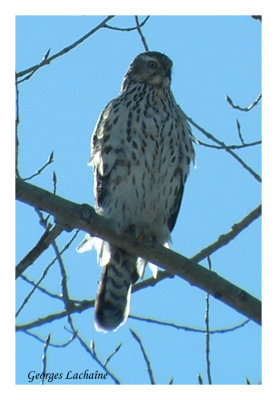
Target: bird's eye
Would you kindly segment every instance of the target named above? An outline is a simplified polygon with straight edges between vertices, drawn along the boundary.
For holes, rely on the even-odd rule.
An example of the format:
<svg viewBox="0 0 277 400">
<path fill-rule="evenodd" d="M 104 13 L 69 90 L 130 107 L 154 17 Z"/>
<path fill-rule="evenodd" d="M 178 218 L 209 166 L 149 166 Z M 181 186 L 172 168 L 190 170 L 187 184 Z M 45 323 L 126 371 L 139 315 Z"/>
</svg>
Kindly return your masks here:
<svg viewBox="0 0 277 400">
<path fill-rule="evenodd" d="M 157 62 L 153 61 L 149 61 L 148 63 L 148 67 L 152 69 L 158 68 L 156 67 L 158 66 Z"/>
</svg>

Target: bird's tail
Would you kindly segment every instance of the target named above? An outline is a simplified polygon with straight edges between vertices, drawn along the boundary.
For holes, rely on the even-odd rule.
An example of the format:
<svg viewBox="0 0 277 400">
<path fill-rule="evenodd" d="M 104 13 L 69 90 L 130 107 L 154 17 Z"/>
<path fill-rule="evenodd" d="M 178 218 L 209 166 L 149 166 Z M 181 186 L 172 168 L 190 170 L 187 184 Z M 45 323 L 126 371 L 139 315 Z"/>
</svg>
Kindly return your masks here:
<svg viewBox="0 0 277 400">
<path fill-rule="evenodd" d="M 131 290 L 132 284 L 139 278 L 136 265 L 137 258 L 129 254 L 124 251 L 111 246 L 111 251 L 109 263 L 103 267 L 103 270 L 99 286 L 95 307 L 95 326 L 98 331 L 105 332 L 115 330 L 125 322 L 129 314 Z"/>
</svg>

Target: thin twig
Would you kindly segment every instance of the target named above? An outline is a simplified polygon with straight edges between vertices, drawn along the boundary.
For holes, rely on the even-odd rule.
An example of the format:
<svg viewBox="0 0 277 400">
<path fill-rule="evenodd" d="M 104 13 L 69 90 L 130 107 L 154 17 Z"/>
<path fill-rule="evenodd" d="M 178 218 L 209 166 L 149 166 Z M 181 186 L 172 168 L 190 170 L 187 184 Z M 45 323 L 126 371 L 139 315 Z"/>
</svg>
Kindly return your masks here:
<svg viewBox="0 0 277 400">
<path fill-rule="evenodd" d="M 238 105 L 235 105 L 230 97 L 226 95 L 225 97 L 227 102 L 233 107 L 231 108 L 238 109 L 240 111 L 248 112 L 249 111 L 258 104 L 258 103 L 262 97 L 262 94 L 258 94 L 260 95 L 254 100 L 254 102 L 247 107 L 242 107 Z"/>
<path fill-rule="evenodd" d="M 57 186 L 57 176 L 54 170 L 52 178 L 53 180 L 53 193 L 56 194 Z"/>
<path fill-rule="evenodd" d="M 17 84 L 19 84 L 25 81 L 30 79 L 39 68 L 44 65 L 48 63 L 47 62 L 50 52 L 51 48 L 50 50 L 49 48 L 43 57 L 41 62 L 35 67 L 33 69 L 26 77 L 18 81 L 17 80 Z"/>
<path fill-rule="evenodd" d="M 51 227 L 52 225 L 53 224 L 49 223 L 49 222 L 51 215 L 52 214 L 48 214 L 45 218 L 43 212 L 38 208 L 34 208 L 34 211 L 38 214 L 39 220 L 40 225 L 46 229 L 45 227 L 48 226 L 46 227 L 50 226 Z"/>
<path fill-rule="evenodd" d="M 25 275 L 21 274 L 20 277 L 22 279 L 26 282 L 34 287 L 35 285 L 37 289 L 38 290 L 42 293 L 50 297 L 55 299 L 56 300 L 63 301 L 60 295 L 61 294 L 53 293 L 47 289 L 41 286 L 36 284 L 36 282 L 35 282 Z"/>
<path fill-rule="evenodd" d="M 238 133 L 239 138 L 243 146 L 245 146 L 245 143 L 242 136 L 241 131 L 241 127 L 238 119 L 236 119 L 236 121 Z"/>
<path fill-rule="evenodd" d="M 66 310 L 70 313 L 71 306 L 72 302 L 70 299 L 67 286 L 67 278 L 66 269 L 63 262 L 62 257 L 55 239 L 52 243 L 51 243 L 57 258 L 57 259 L 60 269 L 62 280 L 61 278 L 62 295 L 62 299 L 64 303 L 65 309 Z M 53 175 L 54 185 L 54 194 L 56 191 L 56 185 L 57 181 L 56 180 L 56 174 Z"/>
<path fill-rule="evenodd" d="M 54 343 L 49 341 L 48 347 L 60 348 L 64 348 L 68 346 L 75 338 L 74 334 L 72 334 L 71 338 L 67 341 L 63 343 Z M 28 330 L 25 330 L 24 333 L 28 335 L 42 343 L 45 343 L 45 340 L 43 339 L 37 334 Z"/>
<path fill-rule="evenodd" d="M 220 248 L 228 244 L 232 240 L 246 228 L 254 221 L 261 216 L 262 209 L 262 205 L 259 205 L 241 220 L 233 225 L 229 232 L 220 235 L 216 241 L 210 245 L 203 249 L 192 257 L 192 260 L 198 262 L 202 260 L 213 253 Z"/>
<path fill-rule="evenodd" d="M 130 27 L 124 28 L 113 26 L 106 24 L 105 23 L 105 27 L 109 29 L 118 31 L 127 32 L 133 31 L 138 29 L 138 26 L 137 23 L 135 27 Z M 141 28 L 147 21 L 150 17 L 151 16 L 147 16 L 140 24 L 139 22 L 139 27 Z"/>
<path fill-rule="evenodd" d="M 73 332 L 81 345 L 94 361 L 108 374 L 116 384 L 120 384 L 120 382 L 116 376 L 112 373 L 100 359 L 97 355 L 96 352 L 95 347 L 95 343 L 93 347 L 94 348 L 90 348 L 85 341 L 79 334 L 77 330 L 75 328 L 73 324 L 72 318 L 70 318 L 71 323 L 70 324 L 73 331 Z"/>
<path fill-rule="evenodd" d="M 104 364 L 106 367 L 108 363 L 111 359 L 120 349 L 122 345 L 122 343 L 120 343 L 115 349 L 107 358 Z"/>
<path fill-rule="evenodd" d="M 22 303 L 17 312 L 16 311 L 16 315 L 17 317 L 24 307 L 28 302 L 31 297 L 42 281 L 43 281 L 50 269 L 57 260 L 57 256 L 56 256 L 45 269 L 40 279 L 38 280 L 33 288 L 25 298 Z M 64 247 L 60 253 L 61 254 L 68 249 L 78 233 L 78 231 L 77 230 L 71 239 Z"/>
<path fill-rule="evenodd" d="M 68 313 L 65 309 L 63 311 L 51 314 L 44 317 L 40 317 L 39 319 L 23 324 L 19 325 L 16 326 L 16 331 L 25 331 L 33 328 L 38 327 L 51 322 L 61 319 L 65 317 L 68 317 Z M 75 310 L 70 313 L 76 312 L 80 313 L 90 308 L 94 307 L 95 301 L 96 300 L 91 300 L 89 301 L 84 301 L 80 304 L 79 305 L 75 305 L 74 309 Z"/>
<path fill-rule="evenodd" d="M 141 27 L 142 26 L 139 22 L 138 16 L 135 16 L 136 26 L 138 32 L 140 36 L 144 47 L 146 51 L 149 51 L 149 48 L 146 42 L 146 40 L 142 32 Z"/>
<path fill-rule="evenodd" d="M 232 150 L 223 142 L 214 137 L 211 133 L 208 132 L 203 128 L 193 121 L 193 119 L 188 116 L 182 111 L 182 112 L 187 120 L 202 133 L 211 140 L 216 143 L 222 147 L 242 165 L 244 169 L 245 169 L 259 182 L 261 182 L 261 177 L 249 166 Z"/>
<path fill-rule="evenodd" d="M 56 300 L 63 301 L 60 294 L 51 292 L 50 290 L 45 288 L 41 286 L 36 284 L 37 283 L 25 275 L 22 275 L 19 277 L 32 286 L 36 286 L 36 289 L 40 291 L 42 293 Z M 78 299 L 72 298 L 71 297 L 71 301 L 76 305 L 83 304 L 83 301 Z"/>
<path fill-rule="evenodd" d="M 206 311 L 205 315 L 206 335 L 206 360 L 207 372 L 208 382 L 211 386 L 212 383 L 211 372 L 210 351 L 210 337 L 209 318 L 210 307 L 209 296 L 210 296 L 208 292 L 207 294 L 206 297 Z M 208 261 L 208 265 L 210 271 L 211 269 L 211 261 L 210 256 L 207 257 Z"/>
<path fill-rule="evenodd" d="M 54 152 L 52 151 L 50 155 L 44 165 L 41 167 L 34 173 L 30 176 L 26 178 L 23 178 L 24 181 L 26 181 L 30 180 L 39 175 L 40 175 L 43 170 L 51 164 L 54 160 Z"/>
<path fill-rule="evenodd" d="M 140 321 L 148 323 L 151 323 L 159 325 L 177 329 L 178 330 L 184 330 L 184 331 L 197 333 L 206 334 L 206 329 L 196 328 L 179 324 L 178 324 L 171 322 L 158 320 L 153 318 L 137 316 L 131 314 L 130 313 L 129 318 Z M 209 330 L 210 334 L 220 334 L 232 332 L 244 326 L 251 321 L 247 319 L 231 327 Z"/>
<path fill-rule="evenodd" d="M 52 262 L 46 267 L 42 274 L 40 278 L 37 282 L 35 286 L 33 287 L 29 293 L 24 299 L 21 305 L 18 309 L 16 313 L 16 317 L 17 317 L 26 305 L 30 299 L 31 297 L 34 293 L 37 287 L 44 279 L 47 275 L 50 269 L 54 263 L 55 262 Z"/>
<path fill-rule="evenodd" d="M 24 76 L 30 73 L 35 72 L 42 67 L 46 65 L 48 65 L 55 59 L 67 53 L 76 47 L 100 29 L 103 28 L 107 28 L 106 23 L 113 18 L 115 17 L 113 16 L 107 16 L 102 22 L 86 34 L 76 41 L 50 57 L 48 57 L 38 64 L 27 69 L 19 72 L 16 75 L 17 78 Z M 23 80 L 19 81 L 17 82 L 19 83 L 23 81 Z"/>
<path fill-rule="evenodd" d="M 42 363 L 42 377 L 41 384 L 43 384 L 45 383 L 45 379 L 47 370 L 47 352 L 49 345 L 51 336 L 50 333 L 49 334 L 46 339 L 43 350 Z"/>
<path fill-rule="evenodd" d="M 139 336 L 134 331 L 130 329 L 130 331 L 133 336 L 139 344 L 141 350 L 145 361 L 146 362 L 147 370 L 150 380 L 151 384 L 155 384 L 155 382 L 151 365 L 149 358 L 145 350 L 141 340 Z"/>
<path fill-rule="evenodd" d="M 197 376 L 198 382 L 201 386 L 203 384 L 203 380 L 201 375 L 200 372 Z"/>
<path fill-rule="evenodd" d="M 19 92 L 18 85 L 16 82 L 15 86 L 16 92 L 16 110 L 15 129 L 15 141 L 16 139 L 15 148 L 15 167 L 16 177 L 20 178 L 19 167 L 19 147 L 20 143 L 19 140 L 18 127 L 20 122 L 19 111 Z"/>
<path fill-rule="evenodd" d="M 45 230 L 41 237 L 32 250 L 31 249 L 25 257 L 17 264 L 16 269 L 16 279 L 24 272 L 25 272 L 27 268 L 35 262 L 39 257 L 51 244 L 63 231 L 62 227 L 58 225 L 57 224 L 54 228 Z"/>
<path fill-rule="evenodd" d="M 27 331 L 30 329 L 47 324 L 65 317 L 67 316 L 67 311 L 63 309 L 63 311 L 43 317 L 25 324 L 15 326 L 17 331 Z M 164 321 L 156 320 L 152 318 L 130 315 L 129 318 L 143 322 L 152 323 L 173 328 L 190 332 L 205 334 L 206 330 L 205 329 L 197 328 L 181 325 L 175 323 Z M 95 303 L 95 300 L 90 300 L 78 301 L 72 300 L 73 304 L 71 310 L 71 314 L 76 313 L 80 313 L 94 307 Z M 250 319 L 247 319 L 231 327 L 226 328 L 222 328 L 210 330 L 210 334 L 222 334 L 234 331 L 244 326 L 250 322 Z"/>
<path fill-rule="evenodd" d="M 214 145 L 206 143 L 198 139 L 197 140 L 198 144 L 203 146 L 206 147 L 222 150 L 230 149 L 231 150 L 238 150 L 254 146 L 259 145 L 263 142 L 261 140 L 253 142 L 241 144 L 242 145 L 227 145 L 223 146 L 219 145 Z"/>
<path fill-rule="evenodd" d="M 62 297 L 63 303 L 64 301 L 65 311 L 66 309 L 68 313 L 70 313 L 72 306 L 72 300 L 70 300 L 70 298 L 67 285 L 67 279 L 66 268 L 65 268 L 63 260 L 57 244 L 55 240 L 52 244 L 52 246 L 54 249 L 57 258 L 58 266 L 59 264 L 62 280 L 61 278 Z"/>
</svg>

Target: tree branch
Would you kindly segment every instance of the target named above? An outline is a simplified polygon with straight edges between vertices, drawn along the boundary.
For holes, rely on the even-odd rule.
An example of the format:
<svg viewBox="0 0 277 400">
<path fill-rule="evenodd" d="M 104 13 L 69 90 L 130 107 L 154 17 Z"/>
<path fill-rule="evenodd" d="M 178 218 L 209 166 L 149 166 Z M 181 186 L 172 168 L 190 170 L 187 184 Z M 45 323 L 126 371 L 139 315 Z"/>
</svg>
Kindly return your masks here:
<svg viewBox="0 0 277 400">
<path fill-rule="evenodd" d="M 171 322 L 159 320 L 153 318 L 137 316 L 130 314 L 128 318 L 147 323 L 150 323 L 167 327 L 173 328 L 178 330 L 182 330 L 188 332 L 192 332 L 197 333 L 206 334 L 207 330 L 206 329 L 191 327 L 193 326 L 187 326 Z M 214 334 L 221 334 L 235 331 L 235 330 L 240 328 L 246 325 L 251 320 L 247 319 L 239 323 L 230 327 L 217 329 L 210 329 L 209 332 L 211 335 Z"/>
<path fill-rule="evenodd" d="M 229 232 L 220 235 L 216 241 L 210 245 L 203 249 L 198 253 L 191 258 L 195 261 L 198 262 L 208 256 L 221 247 L 226 245 L 232 240 L 243 230 L 251 223 L 261 215 L 262 206 L 260 204 L 240 221 L 234 224 L 233 225 Z"/>
<path fill-rule="evenodd" d="M 26 180 L 24 181 L 30 180 L 37 176 L 41 174 L 46 167 L 52 163 L 53 163 L 54 159 L 54 152 L 53 150 L 47 160 L 42 167 L 41 167 L 34 173 L 28 177 L 23 179 Z"/>
<path fill-rule="evenodd" d="M 214 136 L 199 125 L 191 118 L 181 110 L 181 111 L 187 120 L 196 128 L 207 137 L 207 138 L 216 143 L 221 147 L 225 149 L 225 151 L 235 158 L 243 167 L 245 169 L 259 182 L 261 182 L 261 177 L 249 166 L 228 146 L 223 142 L 219 140 Z"/>
<path fill-rule="evenodd" d="M 138 25 L 137 23 L 135 27 L 126 27 L 124 28 L 113 26 L 106 24 L 105 23 L 105 27 L 111 30 L 119 31 L 124 32 L 130 32 L 138 29 Z M 143 26 L 147 21 L 150 17 L 150 15 L 149 15 L 140 23 L 139 24 L 139 28 L 143 27 Z"/>
<path fill-rule="evenodd" d="M 125 234 L 117 234 L 111 227 L 109 221 L 98 215 L 93 208 L 85 204 L 81 205 L 62 198 L 47 191 L 17 178 L 16 183 L 16 195 L 18 200 L 45 211 L 55 216 L 57 223 L 63 226 L 64 229 L 69 230 L 77 228 L 89 233 L 91 235 L 105 239 L 113 245 L 145 259 L 165 269 L 171 273 L 177 275 L 191 284 L 209 293 L 221 301 L 260 324 L 261 322 L 261 302 L 247 292 L 221 277 L 213 271 L 210 271 L 191 260 L 160 245 L 144 243 L 133 238 Z"/>
<path fill-rule="evenodd" d="M 73 323 L 72 319 L 70 319 L 70 323 L 72 331 L 72 333 L 74 336 L 74 338 L 78 339 L 78 340 L 80 344 L 94 361 L 109 375 L 116 384 L 120 384 L 120 382 L 116 376 L 110 371 L 105 363 L 103 363 L 99 357 L 96 352 L 94 341 L 91 341 L 90 347 L 80 335 L 78 331 L 75 327 Z"/>
<path fill-rule="evenodd" d="M 151 365 L 150 360 L 145 350 L 141 340 L 137 333 L 131 329 L 130 330 L 130 331 L 132 335 L 139 344 L 144 359 L 147 367 L 147 371 L 150 379 L 150 383 L 155 385 L 155 381 L 152 368 Z"/>
<path fill-rule="evenodd" d="M 16 78 L 18 78 L 30 73 L 30 77 L 40 68 L 46 65 L 48 65 L 55 59 L 65 54 L 70 51 L 81 43 L 97 31 L 102 28 L 107 28 L 106 23 L 113 18 L 115 17 L 113 16 L 107 16 L 102 22 L 86 34 L 72 44 L 66 47 L 57 53 L 49 57 L 49 53 L 50 51 L 48 50 L 42 61 L 38 64 L 20 72 L 16 73 Z M 22 81 L 27 79 L 25 78 L 20 81 L 18 81 L 18 83 L 22 82 Z"/>
<path fill-rule="evenodd" d="M 136 26 L 137 30 L 141 38 L 143 45 L 145 49 L 145 51 L 149 51 L 149 47 L 148 46 L 145 38 L 142 32 L 140 23 L 139 22 L 138 16 L 137 15 L 135 16 Z"/>
<path fill-rule="evenodd" d="M 239 145 L 224 145 L 226 146 L 218 145 L 214 145 L 206 143 L 198 139 L 197 140 L 199 145 L 203 145 L 202 146 L 216 149 L 221 150 L 227 150 L 225 149 L 236 150 L 245 149 L 245 148 L 259 145 L 263 142 L 260 140 L 254 142 L 246 143 Z"/>
<path fill-rule="evenodd" d="M 191 260 L 198 263 L 222 247 L 226 245 L 238 235 L 254 221 L 261 215 L 261 211 L 262 207 L 259 205 L 241 220 L 233 225 L 231 229 L 226 233 L 221 234 L 215 242 L 207 246 L 191 257 Z M 159 282 L 167 278 L 173 278 L 173 275 L 166 271 L 159 270 L 156 278 L 152 277 L 144 280 L 135 284 L 132 289 L 132 292 L 135 292 L 149 286 L 155 286 Z"/>
<path fill-rule="evenodd" d="M 38 242 L 30 252 L 20 261 L 16 267 L 16 278 L 17 278 L 43 253 L 58 236 L 62 233 L 63 229 L 59 226 L 55 226 L 55 227 L 51 229 L 47 229 L 42 235 Z"/>
<path fill-rule="evenodd" d="M 48 315 L 44 317 L 41 317 L 34 321 L 19 325 L 16 326 L 16 331 L 22 331 L 26 332 L 30 329 L 41 326 L 45 324 L 50 323 L 57 320 L 68 317 L 68 310 L 64 310 L 59 312 Z M 70 312 L 71 314 L 74 313 L 80 313 L 92 307 L 94 307 L 96 301 L 92 300 L 90 301 L 84 301 L 80 304 L 79 305 L 75 305 Z"/>
<path fill-rule="evenodd" d="M 51 337 L 51 334 L 49 333 L 45 341 L 43 349 L 42 364 L 42 379 L 41 383 L 44 384 L 45 382 L 45 375 L 47 371 L 47 367 L 48 361 L 47 357 L 48 349 Z"/>
</svg>

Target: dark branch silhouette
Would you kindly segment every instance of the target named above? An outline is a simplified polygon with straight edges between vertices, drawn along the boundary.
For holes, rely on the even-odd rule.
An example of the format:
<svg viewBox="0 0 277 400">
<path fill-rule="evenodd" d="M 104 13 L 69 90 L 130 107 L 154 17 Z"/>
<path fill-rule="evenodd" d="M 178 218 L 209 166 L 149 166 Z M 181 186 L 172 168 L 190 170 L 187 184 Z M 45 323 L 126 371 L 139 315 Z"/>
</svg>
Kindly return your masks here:
<svg viewBox="0 0 277 400">
<path fill-rule="evenodd" d="M 113 245 L 145 259 L 188 281 L 191 284 L 208 292 L 216 298 L 232 307 L 249 318 L 260 324 L 261 322 L 261 304 L 259 300 L 252 296 L 244 290 L 234 285 L 218 275 L 214 272 L 208 270 L 195 262 L 168 249 L 160 245 L 156 245 L 141 242 L 129 237 L 129 235 L 123 234 L 119 235 L 111 229 L 109 222 L 95 212 L 93 208 L 87 205 L 81 205 L 62 198 L 47 191 L 17 178 L 16 193 L 17 199 L 51 214 L 56 218 L 57 224 L 61 225 L 65 230 L 80 229 L 90 234 L 104 239 L 108 241 Z"/>
</svg>

